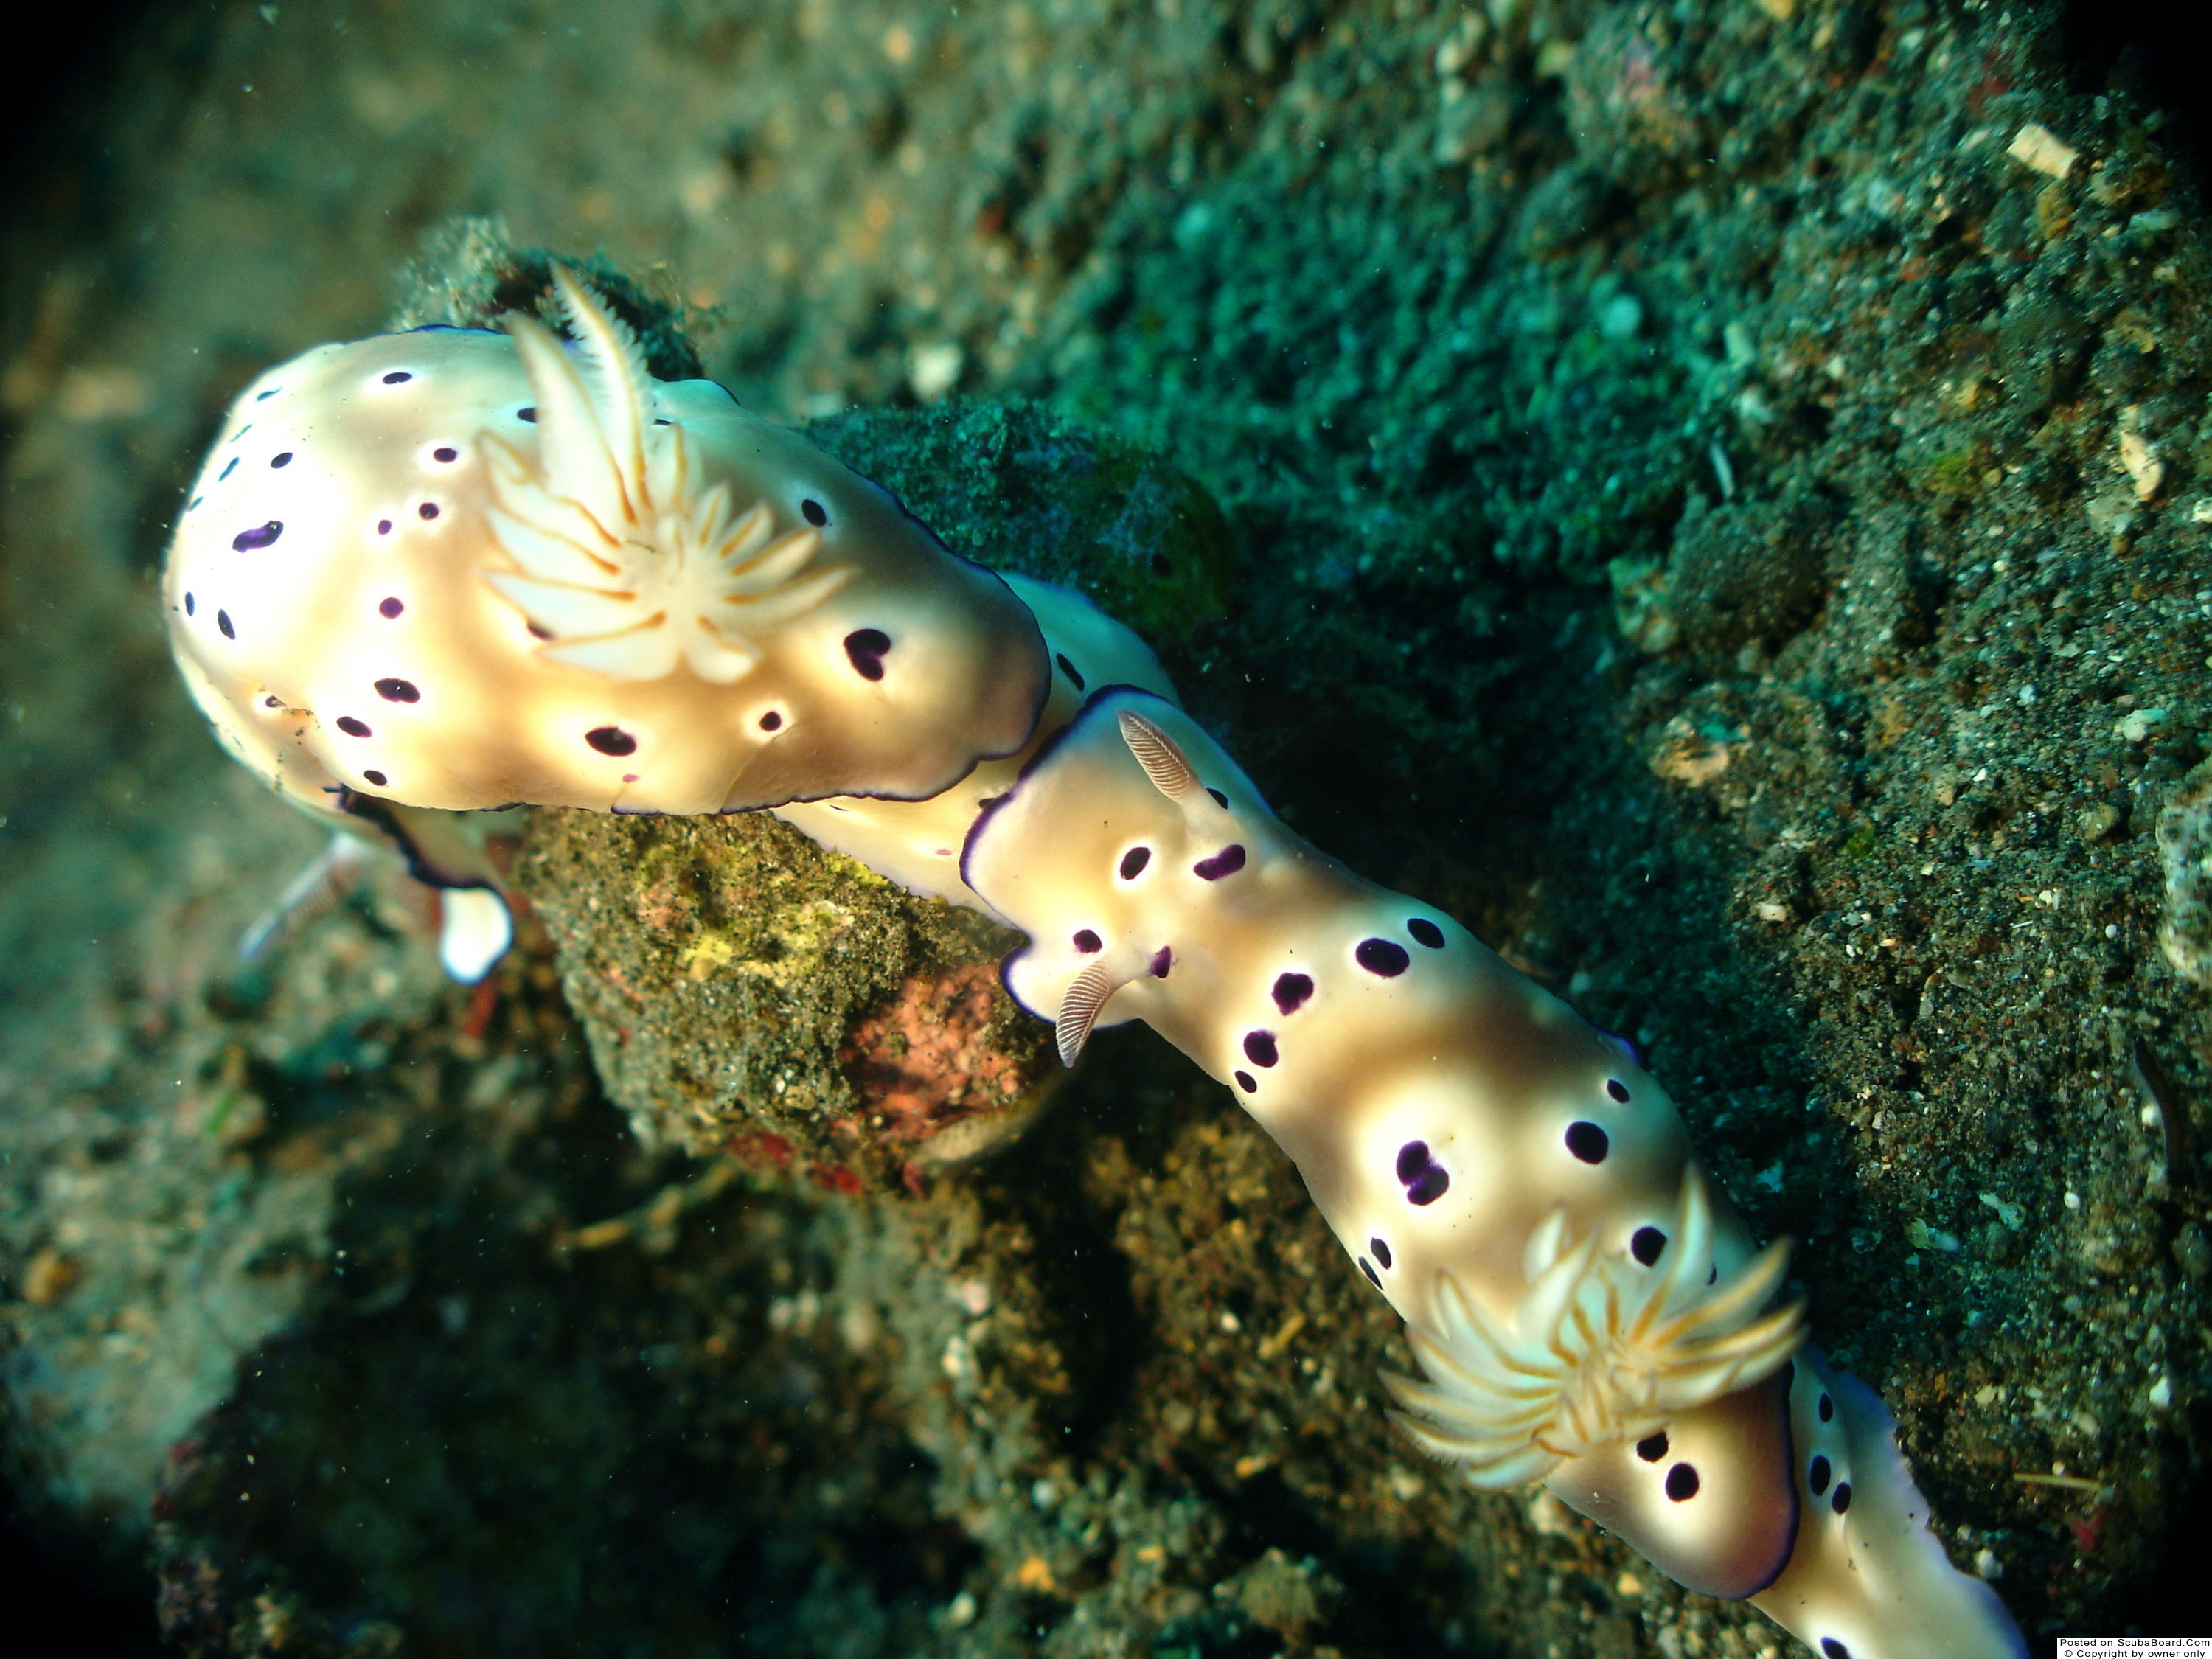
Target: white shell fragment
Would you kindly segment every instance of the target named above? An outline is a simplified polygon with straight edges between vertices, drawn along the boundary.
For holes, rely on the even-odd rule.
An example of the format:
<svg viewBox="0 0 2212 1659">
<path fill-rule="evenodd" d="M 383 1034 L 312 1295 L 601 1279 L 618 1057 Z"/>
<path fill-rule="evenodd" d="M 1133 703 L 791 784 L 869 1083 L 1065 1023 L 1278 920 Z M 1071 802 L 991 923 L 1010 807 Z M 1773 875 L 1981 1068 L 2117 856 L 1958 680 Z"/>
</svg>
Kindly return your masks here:
<svg viewBox="0 0 2212 1659">
<path fill-rule="evenodd" d="M 557 278 L 578 341 L 568 348 L 529 319 L 509 319 L 507 332 L 437 329 L 317 349 L 260 378 L 235 406 L 177 530 L 164 582 L 173 644 L 195 696 L 239 756 L 286 793 L 311 805 L 344 804 L 349 793 L 430 808 L 476 809 L 526 801 L 632 811 L 703 812 L 851 793 L 918 799 L 943 792 L 984 757 L 1016 753 L 1032 736 L 1049 668 L 1031 616 L 998 577 L 952 556 L 886 495 L 795 435 L 742 410 L 711 382 L 652 380 L 628 331 L 564 272 Z"/>
<path fill-rule="evenodd" d="M 2006 154 L 2026 167 L 2057 179 L 2066 179 L 2079 155 L 2078 150 L 2040 124 L 2030 122 L 2021 125 L 2007 148 Z"/>
</svg>

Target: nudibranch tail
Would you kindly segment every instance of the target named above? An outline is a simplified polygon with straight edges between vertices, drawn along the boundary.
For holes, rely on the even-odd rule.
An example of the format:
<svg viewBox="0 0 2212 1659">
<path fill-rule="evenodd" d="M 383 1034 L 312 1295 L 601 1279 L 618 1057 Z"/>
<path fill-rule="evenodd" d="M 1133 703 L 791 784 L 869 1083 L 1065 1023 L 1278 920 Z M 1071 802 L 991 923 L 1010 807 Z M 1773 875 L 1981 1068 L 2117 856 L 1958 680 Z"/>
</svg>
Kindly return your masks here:
<svg viewBox="0 0 2212 1659">
<path fill-rule="evenodd" d="M 449 977 L 461 984 L 474 984 L 489 972 L 514 941 L 513 917 L 501 895 L 492 889 L 471 887 L 445 890 L 440 892 L 440 959 Z"/>
</svg>

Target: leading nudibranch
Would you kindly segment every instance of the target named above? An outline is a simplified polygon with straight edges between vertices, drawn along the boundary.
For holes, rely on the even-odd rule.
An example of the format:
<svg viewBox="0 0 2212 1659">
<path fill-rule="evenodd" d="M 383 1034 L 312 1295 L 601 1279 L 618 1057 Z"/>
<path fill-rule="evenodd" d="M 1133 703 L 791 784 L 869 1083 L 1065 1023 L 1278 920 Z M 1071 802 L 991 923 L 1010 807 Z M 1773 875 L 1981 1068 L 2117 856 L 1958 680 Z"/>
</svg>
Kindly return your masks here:
<svg viewBox="0 0 2212 1659">
<path fill-rule="evenodd" d="M 1481 1488 L 1540 1481 L 1696 1590 L 1751 1601 L 1828 1659 L 1995 1659 L 2026 1650 L 1996 1595 L 1945 1559 L 1879 1400 L 1804 1344 L 1801 1306 L 1776 1304 L 1786 1246 L 1760 1249 L 1693 1160 L 1673 1103 L 1629 1054 L 1433 908 L 1370 884 L 1300 841 L 1175 697 L 1150 650 L 1075 593 L 957 559 L 881 491 L 706 382 L 653 380 L 630 333 L 566 272 L 556 274 L 574 343 L 518 316 L 504 331 L 430 330 L 320 348 L 264 375 L 242 396 L 179 523 L 165 576 L 173 641 L 189 687 L 233 751 L 289 800 L 342 829 L 394 842 L 434 880 L 478 891 L 448 963 L 479 972 L 504 942 L 477 825 L 518 802 L 673 813 L 768 809 L 913 890 L 986 910 L 1030 936 L 1005 968 L 1010 993 L 1054 1026 L 1071 1065 L 1097 1026 L 1142 1018 L 1225 1085 L 1290 1155 L 1353 1265 L 1402 1317 L 1425 1379 L 1387 1378 L 1408 1435 Z"/>
</svg>

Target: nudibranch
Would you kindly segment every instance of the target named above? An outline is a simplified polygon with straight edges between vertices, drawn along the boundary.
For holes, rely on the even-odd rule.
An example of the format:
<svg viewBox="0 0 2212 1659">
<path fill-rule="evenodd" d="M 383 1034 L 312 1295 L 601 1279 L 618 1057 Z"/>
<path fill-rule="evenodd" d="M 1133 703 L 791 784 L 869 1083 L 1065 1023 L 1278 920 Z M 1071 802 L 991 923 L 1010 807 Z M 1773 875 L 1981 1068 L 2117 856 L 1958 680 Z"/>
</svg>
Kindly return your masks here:
<svg viewBox="0 0 2212 1659">
<path fill-rule="evenodd" d="M 1070 1065 L 1099 1027 L 1142 1019 L 1224 1085 L 1291 1158 L 1351 1265 L 1402 1316 L 1423 1376 L 1386 1378 L 1407 1435 L 1481 1489 L 1540 1482 L 1695 1590 L 1752 1601 L 1827 1659 L 1999 1659 L 2026 1649 L 1993 1592 L 1948 1562 L 1878 1398 L 1807 1346 L 1801 1304 L 1779 1298 L 1787 1247 L 1761 1248 L 1693 1159 L 1679 1113 L 1632 1051 L 1512 968 L 1438 908 L 1373 884 L 1302 842 L 1177 700 L 1150 649 L 1076 593 L 959 559 L 882 491 L 707 382 L 654 380 L 629 331 L 565 271 L 556 275 L 572 342 L 521 316 L 499 331 L 433 329 L 320 348 L 267 374 L 243 393 L 179 523 L 164 584 L 174 650 L 192 693 L 232 751 L 288 799 L 343 830 L 397 845 L 428 878 L 475 892 L 448 962 L 478 971 L 504 942 L 482 828 L 522 803 L 687 814 L 768 809 L 908 888 L 985 911 L 1028 935 L 1004 967 L 1011 995 L 1053 1026 Z"/>
</svg>

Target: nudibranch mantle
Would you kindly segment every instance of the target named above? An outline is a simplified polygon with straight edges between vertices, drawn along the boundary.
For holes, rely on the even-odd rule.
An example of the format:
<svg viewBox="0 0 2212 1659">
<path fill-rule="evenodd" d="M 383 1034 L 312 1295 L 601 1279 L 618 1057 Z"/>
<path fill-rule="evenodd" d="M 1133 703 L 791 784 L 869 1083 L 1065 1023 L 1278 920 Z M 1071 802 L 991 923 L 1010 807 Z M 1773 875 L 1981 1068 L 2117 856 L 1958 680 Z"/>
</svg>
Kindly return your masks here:
<svg viewBox="0 0 2212 1659">
<path fill-rule="evenodd" d="M 1011 994 L 1049 1023 L 1071 1065 L 1097 1027 L 1142 1018 L 1224 1084 L 1289 1154 L 1354 1267 L 1404 1317 L 1421 1378 L 1386 1377 L 1408 1435 L 1484 1489 L 1539 1480 L 1695 1589 L 1751 1601 L 1827 1659 L 2012 1659 L 2026 1647 L 1994 1594 L 1948 1564 L 1877 1398 L 1806 1346 L 1801 1305 L 1777 1300 L 1786 1247 L 1762 1249 L 1694 1162 L 1674 1103 L 1631 1054 L 1434 908 L 1377 886 L 1305 844 L 1176 698 L 1150 649 L 1076 593 L 960 560 L 882 491 L 705 382 L 653 380 L 629 332 L 566 272 L 557 273 L 572 346 L 525 317 L 494 331 L 433 330 L 320 348 L 266 374 L 242 396 L 179 525 L 164 581 L 173 642 L 188 686 L 229 747 L 287 799 L 336 825 L 392 842 L 434 882 L 495 889 L 483 832 L 513 803 L 690 813 L 767 809 L 912 890 L 986 911 L 1030 936 L 1003 968 Z M 447 959 L 477 972 L 505 940 L 489 890 L 452 908 Z"/>
</svg>

